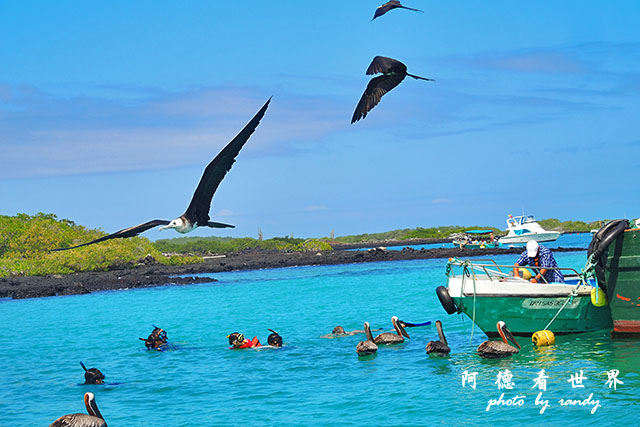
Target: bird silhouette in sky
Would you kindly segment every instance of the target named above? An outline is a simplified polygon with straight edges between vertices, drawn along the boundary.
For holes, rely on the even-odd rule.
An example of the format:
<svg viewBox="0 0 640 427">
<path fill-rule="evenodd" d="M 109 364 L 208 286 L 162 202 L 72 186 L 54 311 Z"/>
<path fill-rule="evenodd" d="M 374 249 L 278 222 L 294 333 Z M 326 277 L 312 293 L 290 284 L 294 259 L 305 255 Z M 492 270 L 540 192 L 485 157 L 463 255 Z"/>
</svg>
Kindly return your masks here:
<svg viewBox="0 0 640 427">
<path fill-rule="evenodd" d="M 400 1 L 394 0 L 385 3 L 378 7 L 375 12 L 374 17 L 371 19 L 373 20 L 383 15 L 389 11 L 394 9 L 399 8 L 405 9 L 418 12 L 424 12 L 424 11 L 417 9 L 406 7 L 401 4 Z"/>
<path fill-rule="evenodd" d="M 378 104 L 383 96 L 402 82 L 407 75 L 415 79 L 430 81 L 435 81 L 434 79 L 426 78 L 407 73 L 407 67 L 402 62 L 388 57 L 376 56 L 366 71 L 367 76 L 382 73 L 382 75 L 371 79 L 354 112 L 351 122 L 352 124 L 361 119 L 365 118 L 368 112 Z"/>
</svg>

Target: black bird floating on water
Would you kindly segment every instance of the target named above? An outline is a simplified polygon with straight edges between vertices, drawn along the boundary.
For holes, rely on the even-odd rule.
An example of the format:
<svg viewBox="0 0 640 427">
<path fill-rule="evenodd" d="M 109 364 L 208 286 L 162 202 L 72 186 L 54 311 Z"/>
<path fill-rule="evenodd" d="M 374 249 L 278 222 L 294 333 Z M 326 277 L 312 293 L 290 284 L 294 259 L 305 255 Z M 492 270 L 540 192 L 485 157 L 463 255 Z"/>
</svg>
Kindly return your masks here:
<svg viewBox="0 0 640 427">
<path fill-rule="evenodd" d="M 354 112 L 351 122 L 352 124 L 361 119 L 365 118 L 368 112 L 374 108 L 380 101 L 383 96 L 401 83 L 406 76 L 427 81 L 433 81 L 435 80 L 414 75 L 408 73 L 406 65 L 399 61 L 388 57 L 376 56 L 366 71 L 367 76 L 382 73 L 383 75 L 371 79 Z"/>
<path fill-rule="evenodd" d="M 394 0 L 385 3 L 378 7 L 375 12 L 374 17 L 371 19 L 373 20 L 383 15 L 389 11 L 394 9 L 399 8 L 405 9 L 418 12 L 424 12 L 424 11 L 417 9 L 406 7 L 401 4 L 400 1 Z"/>
<path fill-rule="evenodd" d="M 54 251 L 73 249 L 116 238 L 125 238 L 132 237 L 159 225 L 163 225 L 160 230 L 172 228 L 181 233 L 187 233 L 200 226 L 205 226 L 215 228 L 222 228 L 235 227 L 232 225 L 210 221 L 209 212 L 212 198 L 218 186 L 232 166 L 241 149 L 258 126 L 266 111 L 271 99 L 271 97 L 259 111 L 241 131 L 207 166 L 195 191 L 191 201 L 185 213 L 172 221 L 156 219 L 148 222 L 124 229 L 86 243 L 71 247 L 54 249 Z"/>
</svg>

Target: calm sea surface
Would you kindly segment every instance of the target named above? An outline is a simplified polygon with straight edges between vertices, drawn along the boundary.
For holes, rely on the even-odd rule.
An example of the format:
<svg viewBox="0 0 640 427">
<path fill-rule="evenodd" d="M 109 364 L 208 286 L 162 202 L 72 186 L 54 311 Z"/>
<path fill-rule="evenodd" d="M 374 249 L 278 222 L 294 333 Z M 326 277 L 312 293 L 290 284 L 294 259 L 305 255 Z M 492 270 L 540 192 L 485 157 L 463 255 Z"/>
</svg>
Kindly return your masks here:
<svg viewBox="0 0 640 427">
<path fill-rule="evenodd" d="M 433 290 L 445 282 L 445 260 L 420 260 L 333 266 L 305 267 L 213 274 L 219 283 L 107 292 L 84 295 L 0 302 L 0 367 L 0 426 L 46 426 L 63 413 L 84 412 L 82 395 L 92 390 L 109 426 L 317 425 L 499 425 L 516 422 L 542 425 L 636 424 L 640 405 L 640 340 L 611 340 L 606 332 L 557 337 L 557 346 L 536 350 L 522 337 L 523 350 L 516 357 L 500 360 L 480 360 L 474 349 L 487 338 L 476 328 L 471 341 L 471 322 L 462 316 L 445 314 Z M 412 323 L 441 319 L 453 353 L 446 359 L 428 358 L 424 345 L 437 336 L 434 326 L 408 329 L 412 338 L 402 345 L 380 349 L 376 357 L 358 359 L 354 348 L 363 335 L 334 339 L 320 338 L 338 324 L 348 329 L 361 329 L 364 320 L 376 327 L 389 327 L 392 314 Z M 226 335 L 236 330 L 266 342 L 269 327 L 283 335 L 286 347 L 279 349 L 229 351 Z M 165 352 L 147 351 L 137 337 L 147 337 L 154 323 L 164 328 L 177 349 Z M 89 367 L 99 367 L 106 375 L 107 386 L 83 386 L 82 360 Z M 560 265 L 581 268 L 585 262 L 585 252 L 555 254 Z M 543 368 L 547 387 L 541 396 L 549 405 L 542 415 L 536 401 L 539 391 L 534 382 Z M 512 389 L 499 390 L 496 382 L 499 372 L 511 374 Z M 617 390 L 607 387 L 607 371 L 619 370 Z M 462 384 L 463 372 L 476 373 L 476 388 Z M 521 405 L 487 407 L 492 399 L 498 400 L 503 392 L 502 402 Z M 571 378 L 583 373 L 582 387 L 572 387 Z M 561 406 L 560 399 L 580 401 L 584 406 Z M 499 263 L 513 263 L 514 255 L 495 257 Z"/>
</svg>

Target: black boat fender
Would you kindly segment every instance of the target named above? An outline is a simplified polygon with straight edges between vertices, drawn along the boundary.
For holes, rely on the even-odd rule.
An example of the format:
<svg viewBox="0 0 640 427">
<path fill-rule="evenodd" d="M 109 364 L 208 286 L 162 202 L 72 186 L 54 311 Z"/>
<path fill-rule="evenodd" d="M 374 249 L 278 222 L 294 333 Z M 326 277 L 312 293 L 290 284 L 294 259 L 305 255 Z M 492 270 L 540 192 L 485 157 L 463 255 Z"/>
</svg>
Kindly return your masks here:
<svg viewBox="0 0 640 427">
<path fill-rule="evenodd" d="M 440 302 L 444 309 L 448 314 L 452 314 L 457 313 L 458 309 L 450 295 L 446 287 L 442 286 L 436 287 L 436 293 Z"/>
<path fill-rule="evenodd" d="M 604 256 L 610 244 L 616 240 L 629 226 L 629 221 L 626 219 L 617 219 L 609 222 L 600 228 L 594 235 L 587 251 L 587 258 L 590 258 L 593 254 L 596 264 L 594 268 L 598 286 L 607 291 L 604 270 L 606 260 Z"/>
</svg>

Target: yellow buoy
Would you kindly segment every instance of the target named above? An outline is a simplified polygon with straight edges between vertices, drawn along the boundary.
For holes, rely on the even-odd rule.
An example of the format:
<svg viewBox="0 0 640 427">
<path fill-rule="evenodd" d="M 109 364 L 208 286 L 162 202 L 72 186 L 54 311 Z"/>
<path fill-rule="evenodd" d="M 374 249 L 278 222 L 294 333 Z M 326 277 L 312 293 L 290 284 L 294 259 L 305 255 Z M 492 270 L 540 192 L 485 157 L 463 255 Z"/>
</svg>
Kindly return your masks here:
<svg viewBox="0 0 640 427">
<path fill-rule="evenodd" d="M 544 346 L 555 345 L 555 336 L 552 331 L 546 330 L 536 331 L 532 336 L 532 343 L 539 347 Z"/>
<path fill-rule="evenodd" d="M 525 280 L 530 280 L 532 276 L 531 272 L 528 269 L 524 268 L 519 268 L 518 271 L 519 276 Z"/>
<path fill-rule="evenodd" d="M 606 293 L 601 289 L 597 287 L 593 287 L 591 291 L 591 301 L 594 306 L 599 307 L 606 306 L 608 303 L 608 299 Z"/>
</svg>

